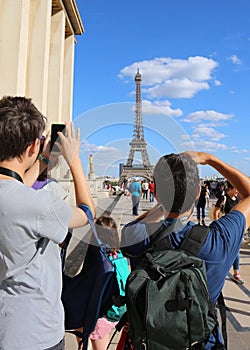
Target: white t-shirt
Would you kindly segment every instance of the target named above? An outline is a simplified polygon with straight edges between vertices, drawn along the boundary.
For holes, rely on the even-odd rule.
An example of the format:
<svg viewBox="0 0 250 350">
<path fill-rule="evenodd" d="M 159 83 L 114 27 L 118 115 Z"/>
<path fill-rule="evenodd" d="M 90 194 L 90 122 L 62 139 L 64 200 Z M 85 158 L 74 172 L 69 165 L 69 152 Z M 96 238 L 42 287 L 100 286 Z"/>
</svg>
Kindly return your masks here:
<svg viewBox="0 0 250 350">
<path fill-rule="evenodd" d="M 0 218 L 1 222 L 0 229 L 0 350 L 43 350 L 57 344 L 64 337 L 64 313 L 61 301 L 62 276 L 60 254 L 58 243 L 62 242 L 66 236 L 72 213 L 71 208 L 60 198 L 55 193 L 44 190 L 37 191 L 14 180 L 0 180 Z M 32 258 L 36 252 L 36 244 L 41 237 L 45 237 L 46 244 L 43 254 L 37 254 L 36 258 L 29 264 L 24 272 L 18 273 Z"/>
</svg>

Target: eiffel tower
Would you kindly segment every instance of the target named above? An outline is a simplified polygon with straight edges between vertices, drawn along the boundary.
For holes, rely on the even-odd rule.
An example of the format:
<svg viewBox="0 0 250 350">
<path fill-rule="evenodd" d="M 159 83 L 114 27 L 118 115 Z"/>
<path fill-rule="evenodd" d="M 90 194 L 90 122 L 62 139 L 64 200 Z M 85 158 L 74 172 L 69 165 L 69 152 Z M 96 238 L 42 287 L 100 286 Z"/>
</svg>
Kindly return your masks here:
<svg viewBox="0 0 250 350">
<path fill-rule="evenodd" d="M 119 183 L 127 182 L 128 178 L 137 176 L 143 177 L 149 180 L 153 180 L 153 167 L 150 162 L 147 150 L 147 144 L 144 137 L 144 129 L 142 115 L 141 83 L 142 78 L 138 68 L 135 76 L 136 88 L 135 118 L 134 126 L 133 135 L 131 142 L 129 143 L 130 147 L 130 151 L 127 160 L 126 165 L 123 166 L 119 181 Z M 137 164 L 133 165 L 135 152 L 140 152 L 141 154 L 142 164 Z"/>
</svg>

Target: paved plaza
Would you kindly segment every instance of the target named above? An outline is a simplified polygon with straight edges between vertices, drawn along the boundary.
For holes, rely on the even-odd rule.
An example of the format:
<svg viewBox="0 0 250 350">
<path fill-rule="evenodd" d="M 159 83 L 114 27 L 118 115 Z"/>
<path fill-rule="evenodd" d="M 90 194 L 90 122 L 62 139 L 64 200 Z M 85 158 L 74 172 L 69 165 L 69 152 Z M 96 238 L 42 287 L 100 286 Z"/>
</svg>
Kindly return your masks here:
<svg viewBox="0 0 250 350">
<path fill-rule="evenodd" d="M 228 350 L 250 350 L 250 244 L 243 243 L 241 249 L 240 270 L 241 274 L 245 281 L 244 285 L 236 285 L 231 279 L 233 271 L 229 271 L 223 291 L 224 296 L 227 307 L 227 321 L 228 343 L 229 343 Z M 102 198 L 96 199 L 97 207 L 97 216 L 105 212 L 110 213 L 117 223 L 120 229 L 129 221 L 133 220 L 131 198 L 123 195 L 114 196 L 112 195 L 108 198 Z M 72 274 L 76 273 L 79 268 L 86 245 L 82 243 L 83 237 L 90 231 L 87 225 L 84 229 L 76 230 L 73 235 L 74 237 L 71 244 L 67 261 L 68 271 Z M 77 345 L 74 336 L 66 333 L 65 337 L 66 341 L 66 350 L 77 350 Z M 147 200 L 141 199 L 139 210 L 139 214 L 143 213 L 154 205 Z M 116 344 L 120 334 L 115 337 L 109 349 L 116 350 Z M 193 221 L 196 222 L 196 214 L 194 211 Z M 210 219 L 206 218 L 206 223 L 209 224 Z M 210 205 L 214 203 L 212 199 Z M 91 345 L 89 345 L 89 350 L 91 349 Z"/>
</svg>

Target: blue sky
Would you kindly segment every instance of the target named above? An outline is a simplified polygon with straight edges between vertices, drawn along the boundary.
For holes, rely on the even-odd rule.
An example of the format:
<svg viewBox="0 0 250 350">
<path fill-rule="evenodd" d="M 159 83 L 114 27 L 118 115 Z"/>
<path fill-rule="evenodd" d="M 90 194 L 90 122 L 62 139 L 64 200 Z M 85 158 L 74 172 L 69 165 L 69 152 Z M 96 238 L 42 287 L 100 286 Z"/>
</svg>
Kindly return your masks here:
<svg viewBox="0 0 250 350">
<path fill-rule="evenodd" d="M 143 117 L 149 156 L 153 165 L 162 154 L 173 152 L 177 153 L 189 149 L 211 152 L 250 175 L 250 55 L 250 28 L 249 24 L 250 4 L 249 0 L 211 0 L 207 1 L 195 0 L 157 0 L 152 1 L 132 0 L 122 1 L 112 0 L 76 0 L 86 32 L 77 38 L 75 50 L 75 64 L 73 118 L 80 128 L 83 141 L 82 152 L 83 163 L 87 166 L 88 154 L 93 153 L 95 174 L 100 175 L 109 175 L 118 176 L 118 164 L 126 161 L 129 151 L 129 143 L 132 137 L 134 118 L 135 85 L 134 78 L 138 66 L 142 75 Z M 213 168 L 206 166 L 201 168 L 201 176 L 215 175 Z M 135 162 L 140 162 L 140 153 L 135 158 Z"/>
</svg>

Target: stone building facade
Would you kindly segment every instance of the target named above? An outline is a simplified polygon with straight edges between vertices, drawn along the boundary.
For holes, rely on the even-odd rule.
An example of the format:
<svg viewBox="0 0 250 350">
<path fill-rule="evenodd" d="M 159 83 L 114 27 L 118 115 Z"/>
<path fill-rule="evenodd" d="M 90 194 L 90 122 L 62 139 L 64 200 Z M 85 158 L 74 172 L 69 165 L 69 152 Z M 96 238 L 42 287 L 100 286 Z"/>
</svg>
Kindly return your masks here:
<svg viewBox="0 0 250 350">
<path fill-rule="evenodd" d="M 38 108 L 48 119 L 49 124 L 53 122 L 64 122 L 72 119 L 73 84 L 74 62 L 74 50 L 76 42 L 76 35 L 81 35 L 84 31 L 76 0 L 0 0 L 0 97 L 7 95 L 14 95 L 30 97 Z"/>
</svg>

